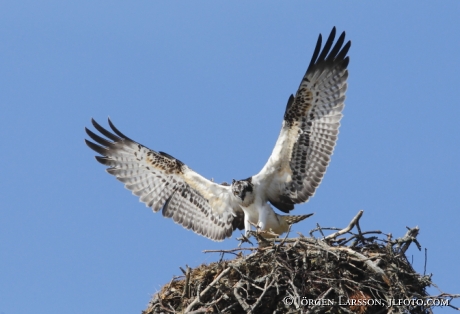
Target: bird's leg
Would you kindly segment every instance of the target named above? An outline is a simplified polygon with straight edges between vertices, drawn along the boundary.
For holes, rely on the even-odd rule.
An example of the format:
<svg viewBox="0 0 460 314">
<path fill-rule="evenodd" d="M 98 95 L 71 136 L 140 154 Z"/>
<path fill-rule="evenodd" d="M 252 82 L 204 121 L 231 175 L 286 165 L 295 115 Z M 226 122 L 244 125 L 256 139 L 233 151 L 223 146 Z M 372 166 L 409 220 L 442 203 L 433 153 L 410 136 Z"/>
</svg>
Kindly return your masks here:
<svg viewBox="0 0 460 314">
<path fill-rule="evenodd" d="M 268 217 L 268 211 L 263 209 L 265 208 L 264 207 L 260 207 L 259 210 L 259 220 L 257 226 L 257 231 L 263 231 L 266 229 Z"/>
<path fill-rule="evenodd" d="M 249 219 L 248 215 L 245 215 L 244 221 L 245 231 L 245 236 L 248 237 L 249 237 L 249 233 L 251 230 L 251 223 Z"/>
<path fill-rule="evenodd" d="M 235 239 L 240 241 L 238 245 L 238 247 L 241 247 L 242 244 L 246 242 L 252 245 L 254 244 L 243 234 L 241 234 L 241 237 Z"/>
<path fill-rule="evenodd" d="M 249 219 L 249 216 L 245 214 L 244 223 L 245 229 L 245 233 L 241 238 L 237 238 L 237 240 L 240 240 L 240 243 L 238 245 L 239 248 L 242 244 L 242 243 L 247 242 L 253 245 L 249 240 L 251 229 L 251 223 Z"/>
</svg>

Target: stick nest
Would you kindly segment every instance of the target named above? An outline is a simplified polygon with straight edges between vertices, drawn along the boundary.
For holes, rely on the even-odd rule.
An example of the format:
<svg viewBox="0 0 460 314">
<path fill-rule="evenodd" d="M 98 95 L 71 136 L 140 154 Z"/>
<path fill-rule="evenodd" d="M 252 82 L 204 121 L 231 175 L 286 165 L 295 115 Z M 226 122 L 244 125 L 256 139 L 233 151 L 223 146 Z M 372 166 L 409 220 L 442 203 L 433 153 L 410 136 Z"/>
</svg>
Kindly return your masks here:
<svg viewBox="0 0 460 314">
<path fill-rule="evenodd" d="M 405 253 L 411 243 L 415 243 L 420 250 L 416 237 L 420 228 L 409 228 L 405 236 L 398 239 L 392 239 L 391 233 L 386 235 L 379 231 L 361 232 L 359 220 L 363 212 L 361 210 L 347 227 L 325 237 L 322 230 L 338 230 L 333 228 L 324 228 L 318 227 L 310 232 L 310 237 L 300 236 L 296 238 L 277 238 L 268 240 L 256 234 L 259 244 L 259 248 L 239 248 L 231 250 L 213 251 L 221 254 L 221 260 L 208 265 L 204 264 L 194 269 L 188 268 L 183 270 L 184 276 L 176 277 L 155 294 L 143 314 L 166 313 L 355 313 L 363 314 L 376 313 L 432 313 L 432 307 L 425 302 L 433 301 L 437 303 L 447 301 L 449 306 L 458 309 L 450 304 L 451 300 L 460 296 L 440 292 L 438 296 L 427 296 L 426 287 L 435 286 L 431 280 L 431 275 L 419 275 L 407 260 Z M 234 254 L 236 258 L 224 261 L 225 254 Z M 321 232 L 322 238 L 314 238 L 314 232 Z M 242 251 L 251 251 L 250 255 L 244 255 Z M 359 231 L 355 233 L 350 231 L 355 227 Z"/>
</svg>

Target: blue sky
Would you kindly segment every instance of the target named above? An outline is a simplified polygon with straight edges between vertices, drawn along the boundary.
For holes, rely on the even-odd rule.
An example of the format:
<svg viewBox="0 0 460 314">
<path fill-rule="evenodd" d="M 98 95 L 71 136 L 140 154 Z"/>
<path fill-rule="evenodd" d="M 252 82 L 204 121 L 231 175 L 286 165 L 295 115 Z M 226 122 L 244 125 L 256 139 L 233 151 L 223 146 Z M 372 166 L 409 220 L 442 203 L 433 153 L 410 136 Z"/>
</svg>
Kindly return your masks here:
<svg viewBox="0 0 460 314">
<path fill-rule="evenodd" d="M 280 129 L 285 105 L 290 94 L 295 92 L 306 69 L 319 33 L 328 34 L 334 25 L 351 39 L 349 85 L 339 141 L 327 173 L 314 198 L 296 208 L 293 214 L 317 213 L 294 229 L 306 234 L 318 224 L 343 228 L 360 209 L 365 210 L 360 226 L 368 231 L 378 229 L 398 237 L 404 235 L 406 226 L 420 226 L 419 242 L 428 250 L 427 272 L 434 274 L 433 280 L 446 292 L 460 293 L 458 260 L 460 169 L 460 109 L 458 95 L 460 83 L 460 1 L 422 2 L 244 1 L 4 1 L 0 3 L 0 149 L 2 153 L 0 168 L 1 207 L 0 214 L 0 314 L 43 313 L 140 313 L 154 293 L 186 264 L 193 266 L 218 259 L 218 255 L 203 254 L 201 250 L 237 247 L 234 238 L 218 244 L 199 236 L 150 211 L 94 160 L 94 153 L 84 145 L 84 129 L 93 117 L 105 126 L 108 115 L 122 132 L 148 147 L 170 153 L 201 174 L 218 182 L 244 178 L 257 173 L 268 159 Z M 419 272 L 423 272 L 424 253 L 412 248 L 407 255 Z M 449 313 L 454 311 L 443 307 L 434 313 Z"/>
</svg>

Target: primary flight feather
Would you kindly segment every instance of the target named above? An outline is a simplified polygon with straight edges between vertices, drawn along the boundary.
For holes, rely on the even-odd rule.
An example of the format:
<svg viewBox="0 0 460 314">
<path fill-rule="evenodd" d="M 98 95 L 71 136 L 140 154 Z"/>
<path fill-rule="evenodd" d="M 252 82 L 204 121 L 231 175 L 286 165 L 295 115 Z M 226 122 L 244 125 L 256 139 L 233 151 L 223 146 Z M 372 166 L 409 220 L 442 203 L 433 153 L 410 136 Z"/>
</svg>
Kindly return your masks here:
<svg viewBox="0 0 460 314">
<path fill-rule="evenodd" d="M 334 26 L 323 48 L 321 34 L 318 39 L 311 61 L 295 95 L 290 96 L 286 107 L 281 131 L 272 153 L 264 167 L 258 174 L 243 180 L 233 180 L 232 185 L 215 183 L 201 176 L 179 160 L 163 152 L 156 152 L 132 140 L 119 131 L 109 119 L 110 132 L 92 120 L 93 126 L 103 137 L 86 128 L 86 132 L 93 141 L 85 140 L 87 145 L 102 156 L 96 156 L 97 161 L 109 167 L 106 171 L 113 175 L 155 212 L 162 210 L 163 215 L 170 218 L 184 227 L 213 240 L 220 241 L 231 236 L 235 229 L 245 229 L 246 235 L 251 229 L 251 225 L 255 225 L 263 232 L 281 234 L 289 229 L 289 225 L 304 219 L 311 215 L 280 215 L 274 212 L 269 203 L 287 214 L 293 209 L 295 204 L 304 203 L 314 194 L 324 175 L 335 146 L 343 110 L 347 84 L 350 41 L 345 43 L 345 31 L 334 44 L 336 31 Z"/>
</svg>

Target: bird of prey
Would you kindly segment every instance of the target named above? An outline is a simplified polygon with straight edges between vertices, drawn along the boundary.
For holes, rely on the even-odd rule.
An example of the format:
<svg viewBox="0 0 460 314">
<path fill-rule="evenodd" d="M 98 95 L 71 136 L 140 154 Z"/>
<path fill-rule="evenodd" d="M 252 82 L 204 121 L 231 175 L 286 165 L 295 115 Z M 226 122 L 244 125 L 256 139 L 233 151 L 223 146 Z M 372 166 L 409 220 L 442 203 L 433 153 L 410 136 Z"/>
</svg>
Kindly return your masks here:
<svg viewBox="0 0 460 314">
<path fill-rule="evenodd" d="M 233 180 L 232 184 L 219 184 L 205 178 L 194 171 L 178 159 L 164 152 L 151 150 L 126 136 L 117 129 L 110 120 L 108 122 L 113 133 L 100 126 L 96 121 L 92 120 L 93 126 L 103 137 L 86 128 L 86 132 L 94 142 L 85 140 L 87 145 L 102 156 L 96 156 L 97 161 L 109 167 L 106 171 L 113 175 L 144 203 L 155 212 L 162 210 L 163 216 L 171 218 L 178 224 L 212 240 L 219 241 L 231 236 L 235 229 L 245 229 L 247 235 L 251 229 L 251 225 L 255 225 L 259 230 L 279 234 L 286 232 L 290 224 L 300 221 L 310 215 L 293 216 L 276 214 L 271 205 L 287 214 L 294 209 L 294 205 L 306 202 L 314 194 L 324 175 L 336 144 L 347 86 L 350 41 L 345 43 L 345 32 L 342 33 L 334 44 L 336 30 L 334 26 L 323 48 L 320 34 L 308 68 L 295 95 L 291 95 L 288 100 L 280 133 L 271 155 L 261 171 L 257 174 L 242 180 Z"/>
</svg>

